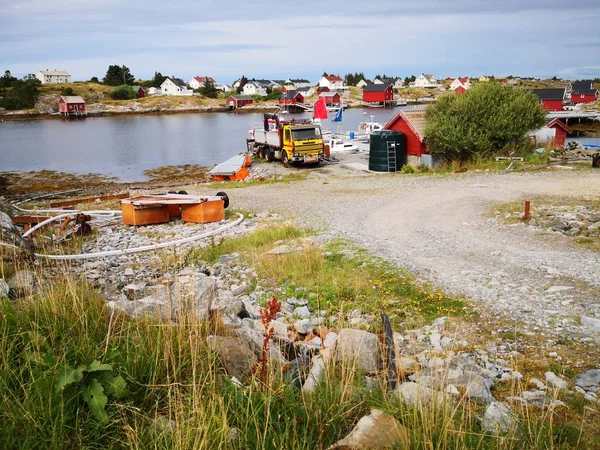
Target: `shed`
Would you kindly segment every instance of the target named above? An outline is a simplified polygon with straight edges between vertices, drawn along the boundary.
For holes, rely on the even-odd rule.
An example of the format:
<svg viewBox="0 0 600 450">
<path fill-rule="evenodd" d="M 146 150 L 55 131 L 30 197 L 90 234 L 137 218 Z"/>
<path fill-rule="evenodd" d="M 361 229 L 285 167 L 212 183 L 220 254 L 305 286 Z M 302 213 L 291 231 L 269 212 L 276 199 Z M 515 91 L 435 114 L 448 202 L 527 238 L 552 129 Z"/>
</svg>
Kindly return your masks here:
<svg viewBox="0 0 600 450">
<path fill-rule="evenodd" d="M 457 94 L 461 95 L 465 93 L 466 91 L 465 87 L 461 85 L 454 89 L 454 92 Z"/>
<path fill-rule="evenodd" d="M 363 101 L 371 103 L 379 103 L 392 102 L 394 97 L 393 84 L 374 84 L 368 84 L 364 87 L 363 94 Z"/>
<path fill-rule="evenodd" d="M 384 130 L 394 130 L 403 133 L 406 137 L 406 142 L 407 164 L 414 166 L 418 166 L 422 164 L 426 164 L 432 167 L 432 161 L 423 138 L 426 121 L 424 110 L 415 110 L 413 111 L 401 111 L 397 114 L 384 126 Z"/>
<path fill-rule="evenodd" d="M 291 105 L 296 104 L 304 104 L 304 96 L 299 92 L 295 90 L 287 90 L 283 93 L 279 99 L 279 104 Z"/>
<path fill-rule="evenodd" d="M 131 86 L 132 88 L 136 93 L 139 99 L 140 98 L 144 98 L 146 94 L 144 90 L 141 86 Z"/>
<path fill-rule="evenodd" d="M 571 92 L 571 103 L 573 104 L 586 103 L 590 103 L 594 102 L 598 100 L 598 91 L 595 89 L 578 89 Z"/>
<path fill-rule="evenodd" d="M 319 98 L 323 98 L 325 100 L 325 104 L 328 106 L 335 105 L 340 105 L 341 103 L 341 97 L 339 93 L 335 92 L 321 92 L 323 93 L 319 94 Z"/>
<path fill-rule="evenodd" d="M 82 97 L 78 96 L 61 96 L 58 101 L 59 111 L 62 114 L 66 117 L 77 116 L 83 116 L 87 115 L 85 106 L 85 102 Z"/>
<path fill-rule="evenodd" d="M 556 118 L 546 125 L 547 127 L 555 130 L 554 139 L 554 146 L 564 148 L 566 142 L 566 138 L 567 134 L 571 134 L 573 132 L 570 128 L 557 118 Z"/>
<path fill-rule="evenodd" d="M 330 88 L 326 86 L 319 86 L 317 89 L 317 94 L 320 94 L 324 92 L 330 92 Z"/>
<path fill-rule="evenodd" d="M 565 91 L 564 87 L 559 89 L 533 89 L 533 94 L 537 96 L 543 108 L 548 111 L 562 111 L 563 107 L 563 103 L 565 96 Z"/>
<path fill-rule="evenodd" d="M 234 109 L 248 105 L 253 104 L 253 98 L 247 95 L 232 95 L 227 98 L 226 104 L 229 109 Z"/>
<path fill-rule="evenodd" d="M 575 90 L 581 90 L 594 89 L 594 85 L 593 80 L 584 80 L 576 81 L 572 83 L 572 89 Z"/>
</svg>

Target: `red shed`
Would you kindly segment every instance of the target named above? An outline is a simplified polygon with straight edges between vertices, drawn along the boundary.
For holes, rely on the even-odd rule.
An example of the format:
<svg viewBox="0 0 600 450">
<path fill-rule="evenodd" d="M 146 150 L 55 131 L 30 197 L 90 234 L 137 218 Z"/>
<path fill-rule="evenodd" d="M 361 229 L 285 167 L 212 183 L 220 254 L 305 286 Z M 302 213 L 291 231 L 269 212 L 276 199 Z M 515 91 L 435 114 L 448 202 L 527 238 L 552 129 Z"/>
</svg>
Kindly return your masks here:
<svg viewBox="0 0 600 450">
<path fill-rule="evenodd" d="M 132 88 L 136 93 L 139 99 L 140 98 L 144 98 L 146 94 L 144 90 L 141 86 L 132 86 Z"/>
<path fill-rule="evenodd" d="M 571 134 L 573 132 L 570 128 L 557 118 L 556 118 L 546 125 L 549 128 L 555 129 L 554 144 L 555 147 L 559 147 L 564 148 L 566 142 L 566 138 L 567 134 Z"/>
<path fill-rule="evenodd" d="M 85 107 L 85 101 L 79 96 L 61 96 L 58 102 L 59 108 L 59 112 L 67 117 L 74 116 L 83 116 L 87 115 Z"/>
<path fill-rule="evenodd" d="M 229 109 L 234 109 L 248 105 L 253 104 L 253 98 L 247 95 L 232 95 L 227 98 L 226 104 Z"/>
<path fill-rule="evenodd" d="M 336 105 L 340 105 L 341 103 L 341 98 L 339 93 L 335 92 L 321 92 L 323 93 L 319 94 L 319 98 L 324 98 L 326 106 Z"/>
<path fill-rule="evenodd" d="M 395 130 L 404 133 L 406 137 L 406 150 L 408 158 L 408 163 L 411 164 L 411 157 L 417 158 L 416 163 L 411 165 L 420 165 L 420 157 L 424 154 L 428 154 L 427 148 L 423 140 L 425 126 L 426 122 L 424 110 L 416 110 L 414 111 L 401 111 L 383 127 L 387 130 Z"/>
<path fill-rule="evenodd" d="M 394 97 L 393 84 L 368 84 L 364 87 L 363 94 L 363 101 L 371 103 L 379 103 L 392 102 Z"/>
<path fill-rule="evenodd" d="M 283 93 L 279 99 L 279 104 L 291 105 L 296 104 L 304 104 L 304 97 L 301 93 L 294 90 L 287 90 Z"/>
<path fill-rule="evenodd" d="M 454 91 L 455 93 L 461 95 L 465 93 L 466 91 L 464 87 L 462 86 L 458 86 Z"/>
<path fill-rule="evenodd" d="M 548 111 L 562 111 L 565 94 L 565 89 L 534 89 L 533 92 L 538 98 L 543 108 Z"/>
<path fill-rule="evenodd" d="M 598 91 L 595 89 L 579 89 L 577 90 L 573 90 L 571 94 L 571 103 L 574 104 L 585 103 L 589 103 L 594 102 L 598 100 Z"/>
<path fill-rule="evenodd" d="M 329 87 L 325 86 L 321 86 L 317 88 L 317 94 L 320 94 L 324 92 L 330 92 L 330 91 Z"/>
</svg>

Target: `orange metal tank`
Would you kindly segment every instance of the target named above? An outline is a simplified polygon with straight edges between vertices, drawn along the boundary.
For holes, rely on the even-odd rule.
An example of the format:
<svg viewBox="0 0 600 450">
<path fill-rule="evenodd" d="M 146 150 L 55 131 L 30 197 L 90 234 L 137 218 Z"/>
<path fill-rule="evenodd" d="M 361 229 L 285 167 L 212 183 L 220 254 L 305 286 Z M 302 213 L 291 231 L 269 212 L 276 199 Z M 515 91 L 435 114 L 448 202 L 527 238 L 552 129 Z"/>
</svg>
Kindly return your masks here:
<svg viewBox="0 0 600 450">
<path fill-rule="evenodd" d="M 167 205 L 154 205 L 134 206 L 130 200 L 121 200 L 122 218 L 123 224 L 136 226 L 165 223 L 168 223 L 170 218 L 169 209 Z"/>
<path fill-rule="evenodd" d="M 208 201 L 197 204 L 181 204 L 182 215 L 182 219 L 184 222 L 205 223 L 223 220 L 225 216 L 224 204 L 223 200 L 216 200 L 212 201 Z"/>
</svg>

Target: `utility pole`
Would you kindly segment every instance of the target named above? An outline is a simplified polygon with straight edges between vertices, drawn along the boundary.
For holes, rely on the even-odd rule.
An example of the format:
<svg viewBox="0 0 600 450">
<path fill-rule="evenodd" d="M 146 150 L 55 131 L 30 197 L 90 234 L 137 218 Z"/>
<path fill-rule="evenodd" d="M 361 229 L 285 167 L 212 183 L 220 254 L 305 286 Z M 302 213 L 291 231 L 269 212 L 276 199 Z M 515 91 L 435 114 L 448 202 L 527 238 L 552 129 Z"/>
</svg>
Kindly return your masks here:
<svg viewBox="0 0 600 450">
<path fill-rule="evenodd" d="M 126 84 L 125 69 L 126 68 L 123 64 L 122 68 L 123 76 L 123 82 L 124 86 Z"/>
</svg>

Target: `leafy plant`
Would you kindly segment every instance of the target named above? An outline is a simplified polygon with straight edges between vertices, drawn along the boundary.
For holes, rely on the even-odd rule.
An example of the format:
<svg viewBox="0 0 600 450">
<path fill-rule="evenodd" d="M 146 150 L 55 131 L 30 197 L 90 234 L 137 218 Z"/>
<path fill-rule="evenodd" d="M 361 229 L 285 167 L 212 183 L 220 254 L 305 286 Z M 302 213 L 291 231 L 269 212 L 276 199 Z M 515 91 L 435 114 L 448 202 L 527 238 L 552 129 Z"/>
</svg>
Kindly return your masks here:
<svg viewBox="0 0 600 450">
<path fill-rule="evenodd" d="M 73 389 L 78 388 L 77 397 L 81 396 L 88 406 L 97 420 L 101 423 L 106 423 L 108 419 L 105 407 L 108 399 L 107 394 L 117 399 L 125 398 L 129 393 L 127 389 L 125 380 L 120 376 L 116 376 L 112 374 L 112 366 L 108 364 L 103 364 L 96 360 L 91 363 L 79 365 L 76 369 L 67 364 L 61 368 L 55 381 L 54 388 L 56 393 L 63 393 L 70 385 Z"/>
<path fill-rule="evenodd" d="M 254 368 L 255 373 L 258 373 L 260 380 L 264 383 L 267 379 L 267 375 L 269 347 L 274 330 L 271 322 L 281 310 L 281 304 L 274 294 L 272 298 L 267 304 L 266 308 L 259 308 L 259 313 L 261 318 L 261 322 L 264 327 L 264 337 L 261 352 L 257 364 Z"/>
<path fill-rule="evenodd" d="M 401 167 L 401 172 L 407 174 L 411 174 L 415 172 L 415 170 L 413 166 L 406 164 Z"/>
</svg>

